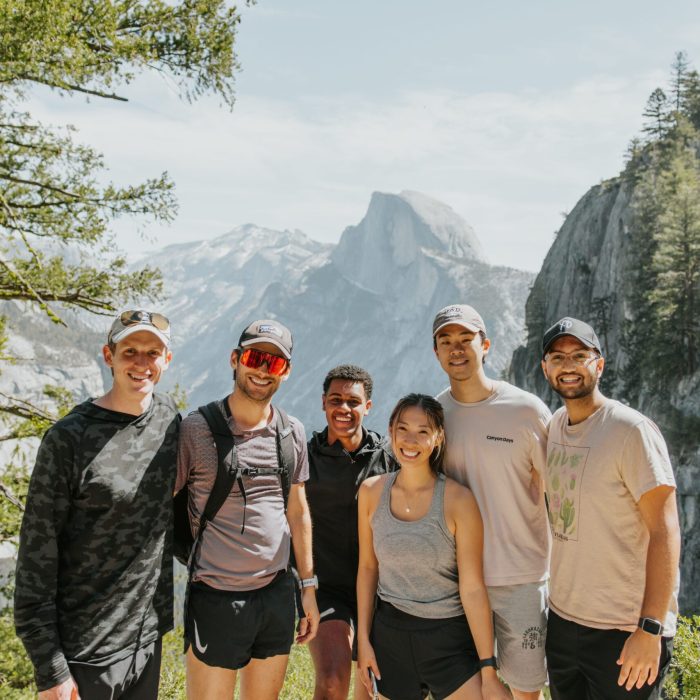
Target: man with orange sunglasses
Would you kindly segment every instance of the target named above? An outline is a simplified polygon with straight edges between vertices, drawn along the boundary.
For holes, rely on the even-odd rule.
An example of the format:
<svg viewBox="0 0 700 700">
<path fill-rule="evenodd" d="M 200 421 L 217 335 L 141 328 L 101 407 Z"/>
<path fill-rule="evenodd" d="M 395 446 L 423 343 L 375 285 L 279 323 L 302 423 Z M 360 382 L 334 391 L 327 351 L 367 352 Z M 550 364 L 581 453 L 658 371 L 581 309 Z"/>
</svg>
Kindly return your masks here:
<svg viewBox="0 0 700 700">
<path fill-rule="evenodd" d="M 275 319 L 254 321 L 244 330 L 229 359 L 234 372 L 233 392 L 213 406 L 226 420 L 234 440 L 232 467 L 238 476 L 225 502 L 198 535 L 201 519 L 216 477 L 219 461 L 211 430 L 202 412 L 194 412 L 183 421 L 179 447 L 176 491 L 188 484 L 189 510 L 195 545 L 190 563 L 190 585 L 185 617 L 185 636 L 188 697 L 200 700 L 233 696 L 239 670 L 241 677 L 240 697 L 244 700 L 275 700 L 281 691 L 294 634 L 295 612 L 294 591 L 295 581 L 289 568 L 290 540 L 301 580 L 303 612 L 296 641 L 305 644 L 315 636 L 320 618 L 314 593 L 318 582 L 312 572 L 311 521 L 304 488 L 309 472 L 305 432 L 301 423 L 271 405 L 272 397 L 291 371 L 292 336 L 289 330 Z M 283 468 L 279 435 L 291 429 L 293 438 L 294 466 L 288 476 Z"/>
</svg>

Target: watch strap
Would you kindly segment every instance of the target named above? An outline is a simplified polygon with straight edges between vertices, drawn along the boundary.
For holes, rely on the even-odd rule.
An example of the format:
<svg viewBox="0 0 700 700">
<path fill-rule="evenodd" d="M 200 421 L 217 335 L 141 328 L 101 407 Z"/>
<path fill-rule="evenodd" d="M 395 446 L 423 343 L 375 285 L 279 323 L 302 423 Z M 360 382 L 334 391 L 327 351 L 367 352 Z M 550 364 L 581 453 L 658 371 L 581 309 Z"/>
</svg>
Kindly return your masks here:
<svg viewBox="0 0 700 700">
<path fill-rule="evenodd" d="M 313 587 L 314 589 L 318 589 L 318 579 L 316 575 L 312 576 L 312 577 L 300 580 L 300 585 L 301 589 Z"/>
<path fill-rule="evenodd" d="M 638 622 L 638 627 L 644 631 L 650 634 L 657 636 L 662 636 L 664 629 L 663 624 L 659 621 L 653 618 L 641 617 Z"/>
<path fill-rule="evenodd" d="M 483 659 L 479 659 L 479 668 L 481 669 L 487 667 L 492 667 L 496 670 L 498 668 L 497 664 L 497 660 L 495 656 Z"/>
</svg>

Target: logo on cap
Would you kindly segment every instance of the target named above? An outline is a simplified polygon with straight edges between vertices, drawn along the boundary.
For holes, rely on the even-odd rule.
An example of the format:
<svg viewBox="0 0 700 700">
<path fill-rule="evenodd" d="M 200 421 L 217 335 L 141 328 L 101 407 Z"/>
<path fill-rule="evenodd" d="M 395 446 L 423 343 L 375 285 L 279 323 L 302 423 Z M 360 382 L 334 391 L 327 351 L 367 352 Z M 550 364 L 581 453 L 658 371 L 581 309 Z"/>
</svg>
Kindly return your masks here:
<svg viewBox="0 0 700 700">
<path fill-rule="evenodd" d="M 265 333 L 269 333 L 277 336 L 281 338 L 283 337 L 283 333 L 278 327 L 268 324 L 260 324 L 258 327 L 258 333 L 262 334 Z"/>
<path fill-rule="evenodd" d="M 567 319 L 562 319 L 562 320 L 559 324 L 560 332 L 564 333 L 565 331 L 573 326 L 573 322 L 571 319 L 565 318 Z"/>
</svg>

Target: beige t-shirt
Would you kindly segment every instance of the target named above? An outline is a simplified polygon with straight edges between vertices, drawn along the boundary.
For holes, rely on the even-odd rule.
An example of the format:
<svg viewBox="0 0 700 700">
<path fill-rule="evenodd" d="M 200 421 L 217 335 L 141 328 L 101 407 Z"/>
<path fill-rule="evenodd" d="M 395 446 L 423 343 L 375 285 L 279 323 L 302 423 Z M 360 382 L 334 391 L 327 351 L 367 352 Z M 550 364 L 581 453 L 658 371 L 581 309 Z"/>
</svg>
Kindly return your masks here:
<svg viewBox="0 0 700 700">
<path fill-rule="evenodd" d="M 543 479 L 546 455 L 547 427 L 551 414 L 543 402 L 535 396 L 506 382 L 495 381 L 493 393 L 485 400 L 474 403 L 460 403 L 453 398 L 449 388 L 437 396 L 445 411 L 446 445 L 445 471 L 448 475 L 471 489 L 477 501 L 484 524 L 484 579 L 487 586 L 509 585 L 539 581 L 547 579 L 550 541 L 544 498 L 540 488 L 532 483 L 532 469 Z"/>
<path fill-rule="evenodd" d="M 589 627 L 635 631 L 639 619 L 645 586 L 646 557 L 650 536 L 636 504 L 643 494 L 660 485 L 676 486 L 665 442 L 655 424 L 638 412 L 614 400 L 607 399 L 604 405 L 583 422 L 570 426 L 565 408 L 558 409 L 550 423 L 546 483 L 553 542 L 550 589 L 550 607 L 561 617 Z M 664 622 L 664 636 L 674 635 L 677 612 L 677 583 L 670 609 Z"/>
</svg>

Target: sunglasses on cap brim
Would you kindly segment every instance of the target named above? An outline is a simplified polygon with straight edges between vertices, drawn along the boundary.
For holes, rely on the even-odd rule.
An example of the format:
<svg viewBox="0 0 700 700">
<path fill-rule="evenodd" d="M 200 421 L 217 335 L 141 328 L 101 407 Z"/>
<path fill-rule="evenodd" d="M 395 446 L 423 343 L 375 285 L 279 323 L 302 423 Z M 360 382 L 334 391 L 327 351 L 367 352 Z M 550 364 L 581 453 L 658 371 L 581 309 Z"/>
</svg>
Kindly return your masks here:
<svg viewBox="0 0 700 700">
<path fill-rule="evenodd" d="M 264 365 L 267 365 L 267 372 L 272 375 L 279 376 L 284 375 L 289 366 L 289 362 L 286 358 L 264 351 L 259 350 L 252 348 L 239 348 L 239 357 L 241 364 L 250 369 L 258 369 Z"/>
<path fill-rule="evenodd" d="M 126 327 L 137 324 L 144 323 L 150 324 L 160 331 L 165 332 L 169 331 L 170 327 L 170 323 L 167 317 L 159 313 L 140 310 L 128 310 L 121 313 L 119 319 L 122 325 Z"/>
</svg>

